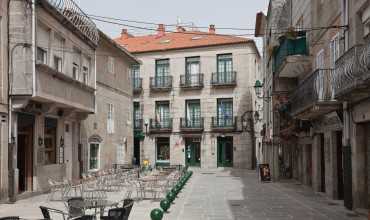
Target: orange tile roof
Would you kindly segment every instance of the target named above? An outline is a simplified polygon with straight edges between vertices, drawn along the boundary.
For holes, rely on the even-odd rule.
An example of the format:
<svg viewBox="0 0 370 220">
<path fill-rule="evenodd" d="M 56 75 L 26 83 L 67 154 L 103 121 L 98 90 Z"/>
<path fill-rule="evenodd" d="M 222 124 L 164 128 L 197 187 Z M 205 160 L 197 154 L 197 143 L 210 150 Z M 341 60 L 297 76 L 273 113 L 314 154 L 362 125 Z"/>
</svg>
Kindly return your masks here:
<svg viewBox="0 0 370 220">
<path fill-rule="evenodd" d="M 180 49 L 184 49 L 202 47 L 222 45 L 254 42 L 253 40 L 246 38 L 227 35 L 215 34 L 210 33 L 206 32 L 194 31 L 186 31 L 174 32 L 141 36 L 136 36 L 128 35 L 127 31 L 123 30 L 121 37 L 116 38 L 115 41 L 119 44 L 124 47 L 130 52 L 134 53 L 138 53 L 160 51 Z"/>
</svg>

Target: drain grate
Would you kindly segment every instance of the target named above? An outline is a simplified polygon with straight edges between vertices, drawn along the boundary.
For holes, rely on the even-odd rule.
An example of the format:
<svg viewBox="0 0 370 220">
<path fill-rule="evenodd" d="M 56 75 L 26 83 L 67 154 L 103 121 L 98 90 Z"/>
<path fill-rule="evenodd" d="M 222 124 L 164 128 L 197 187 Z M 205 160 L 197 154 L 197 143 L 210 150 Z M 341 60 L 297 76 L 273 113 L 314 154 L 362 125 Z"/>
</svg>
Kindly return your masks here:
<svg viewBox="0 0 370 220">
<path fill-rule="evenodd" d="M 207 175 L 211 175 L 216 173 L 208 172 L 204 172 L 200 174 Z"/>
<path fill-rule="evenodd" d="M 231 204 L 232 207 L 240 207 L 242 205 L 240 204 L 234 203 L 236 204 Z"/>
<path fill-rule="evenodd" d="M 331 206 L 337 206 L 338 204 L 333 202 L 329 202 L 328 205 Z"/>
</svg>

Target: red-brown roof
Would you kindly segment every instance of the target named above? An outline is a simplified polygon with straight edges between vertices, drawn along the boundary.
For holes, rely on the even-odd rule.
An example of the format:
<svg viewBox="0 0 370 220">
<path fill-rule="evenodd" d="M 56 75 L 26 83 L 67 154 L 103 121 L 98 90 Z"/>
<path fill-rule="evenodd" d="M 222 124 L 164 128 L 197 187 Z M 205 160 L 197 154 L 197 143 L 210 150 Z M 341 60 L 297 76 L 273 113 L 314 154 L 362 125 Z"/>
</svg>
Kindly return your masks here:
<svg viewBox="0 0 370 220">
<path fill-rule="evenodd" d="M 165 33 L 160 33 L 151 35 L 141 36 L 137 36 L 127 35 L 127 31 L 123 30 L 121 37 L 115 39 L 116 42 L 127 49 L 129 51 L 133 53 L 151 52 L 158 51 L 172 50 L 177 49 L 186 49 L 191 48 L 212 46 L 232 44 L 246 43 L 253 42 L 253 40 L 246 38 L 227 35 L 215 34 L 210 33 L 206 32 L 194 31 L 185 31 Z"/>
</svg>

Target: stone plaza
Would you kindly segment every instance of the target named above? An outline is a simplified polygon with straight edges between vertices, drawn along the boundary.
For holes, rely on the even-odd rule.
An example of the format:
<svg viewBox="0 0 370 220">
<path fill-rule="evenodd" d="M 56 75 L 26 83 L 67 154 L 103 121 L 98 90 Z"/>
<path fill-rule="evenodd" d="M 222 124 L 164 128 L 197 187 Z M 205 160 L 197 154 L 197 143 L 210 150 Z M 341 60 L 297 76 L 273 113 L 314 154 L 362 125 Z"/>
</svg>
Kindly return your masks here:
<svg viewBox="0 0 370 220">
<path fill-rule="evenodd" d="M 355 219 L 361 220 L 366 218 L 365 216 L 345 209 L 342 205 L 343 201 L 329 199 L 323 194 L 315 193 L 309 188 L 291 180 L 277 183 L 262 183 L 258 180 L 258 176 L 255 171 L 240 169 L 193 169 L 194 174 L 174 201 L 167 213 L 165 213 L 163 219 L 170 220 L 195 220 L 199 219 L 220 220 L 266 220 L 270 219 L 285 220 L 289 219 L 306 220 L 326 220 L 330 219 L 341 220 Z M 38 206 L 42 205 L 55 208 L 65 210 L 65 205 L 61 202 L 47 202 L 47 194 L 44 194 L 27 199 L 18 201 L 14 204 L 0 204 L 0 216 L 7 216 L 16 215 L 26 219 L 40 219 L 42 216 Z M 140 220 L 150 219 L 150 211 L 155 208 L 159 208 L 159 201 L 154 200 L 141 200 L 135 202 L 129 219 Z M 124 196 L 124 193 L 109 193 L 109 199 L 114 200 L 118 200 Z"/>
</svg>

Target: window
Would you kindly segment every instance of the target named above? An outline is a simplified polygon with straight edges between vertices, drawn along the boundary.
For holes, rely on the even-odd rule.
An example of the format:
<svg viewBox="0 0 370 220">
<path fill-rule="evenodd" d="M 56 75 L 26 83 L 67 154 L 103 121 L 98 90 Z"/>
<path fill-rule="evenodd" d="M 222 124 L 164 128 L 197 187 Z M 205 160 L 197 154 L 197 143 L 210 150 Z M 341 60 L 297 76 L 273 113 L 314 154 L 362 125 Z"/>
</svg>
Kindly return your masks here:
<svg viewBox="0 0 370 220">
<path fill-rule="evenodd" d="M 187 58 L 186 59 L 186 70 L 185 74 L 186 78 L 185 81 L 187 85 L 195 85 L 199 83 L 200 65 L 200 57 L 189 57 Z"/>
<path fill-rule="evenodd" d="M 133 114 L 134 120 L 134 128 L 137 129 L 141 128 L 142 114 L 140 109 L 140 105 L 139 102 L 134 102 L 134 106 L 133 110 L 134 116 Z"/>
<path fill-rule="evenodd" d="M 337 33 L 332 39 L 330 42 L 330 62 L 331 68 L 335 69 L 335 63 L 336 61 L 339 57 L 340 53 L 339 40 L 340 40 L 339 33 Z"/>
<path fill-rule="evenodd" d="M 233 67 L 233 63 L 232 54 L 223 54 L 217 56 L 217 79 L 218 79 L 217 81 L 221 83 L 225 83 L 233 81 L 233 75 L 232 77 Z"/>
<path fill-rule="evenodd" d="M 114 73 L 114 57 L 110 57 L 109 55 L 108 60 L 108 67 L 107 68 L 109 73 L 115 74 Z"/>
<path fill-rule="evenodd" d="M 100 144 L 98 143 L 90 143 L 89 146 L 89 170 L 98 170 L 100 166 Z"/>
<path fill-rule="evenodd" d="M 44 136 L 45 156 L 45 164 L 55 164 L 57 160 L 56 156 L 57 136 L 57 119 L 51 118 L 45 118 L 44 127 Z"/>
<path fill-rule="evenodd" d="M 54 56 L 54 69 L 58 71 L 58 72 L 62 72 L 62 58 L 58 57 L 59 56 Z"/>
<path fill-rule="evenodd" d="M 72 76 L 75 80 L 79 80 L 79 65 L 77 63 L 73 63 L 72 72 Z"/>
<path fill-rule="evenodd" d="M 168 81 L 169 71 L 169 59 L 162 59 L 160 60 L 156 60 L 156 71 L 155 80 L 156 86 L 161 86 L 159 87 L 166 86 L 166 85 Z"/>
<path fill-rule="evenodd" d="M 140 82 L 140 66 L 138 65 L 133 65 L 131 68 L 131 75 L 133 82 L 133 88 L 139 88 L 141 87 Z"/>
<path fill-rule="evenodd" d="M 89 78 L 89 68 L 85 66 L 83 66 L 82 71 L 83 83 L 88 84 Z"/>
<path fill-rule="evenodd" d="M 231 99 L 218 99 L 217 102 L 217 125 L 220 126 L 232 126 L 233 124 L 233 100 Z"/>
<path fill-rule="evenodd" d="M 169 127 L 171 122 L 170 123 L 170 119 L 169 102 L 167 101 L 160 101 L 156 102 L 156 124 L 163 128 Z"/>
<path fill-rule="evenodd" d="M 169 163 L 170 161 L 170 139 L 167 137 L 158 137 L 156 141 L 157 148 L 156 151 L 156 157 L 157 163 Z"/>
<path fill-rule="evenodd" d="M 47 64 L 47 51 L 44 49 L 40 47 L 37 47 L 37 62 L 43 64 Z"/>
<path fill-rule="evenodd" d="M 108 109 L 107 126 L 107 130 L 108 134 L 113 134 L 115 129 L 114 124 L 114 108 L 113 104 L 108 104 Z"/>
<path fill-rule="evenodd" d="M 200 127 L 201 123 L 201 115 L 200 100 L 187 100 L 186 103 L 186 120 L 187 126 L 194 127 Z"/>
</svg>

